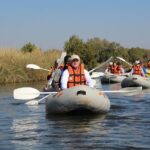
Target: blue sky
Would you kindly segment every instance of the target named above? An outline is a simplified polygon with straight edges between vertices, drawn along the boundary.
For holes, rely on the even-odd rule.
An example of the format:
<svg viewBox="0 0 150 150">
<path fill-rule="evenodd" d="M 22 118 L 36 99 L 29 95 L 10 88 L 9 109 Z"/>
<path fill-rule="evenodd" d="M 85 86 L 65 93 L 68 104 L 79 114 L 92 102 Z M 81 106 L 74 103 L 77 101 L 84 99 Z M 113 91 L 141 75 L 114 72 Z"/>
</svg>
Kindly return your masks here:
<svg viewBox="0 0 150 150">
<path fill-rule="evenodd" d="M 7 48 L 20 48 L 25 44 L 29 42 L 33 43 L 43 49 L 47 49 L 54 48 L 63 49 L 64 42 L 68 40 L 70 36 L 74 35 L 78 36 L 85 41 L 91 38 L 98 37 L 103 39 L 104 38 L 110 41 L 114 41 L 119 43 L 123 46 L 128 48 L 135 47 L 139 47 L 146 48 L 150 49 L 150 0 L 0 0 L 0 47 Z"/>
</svg>

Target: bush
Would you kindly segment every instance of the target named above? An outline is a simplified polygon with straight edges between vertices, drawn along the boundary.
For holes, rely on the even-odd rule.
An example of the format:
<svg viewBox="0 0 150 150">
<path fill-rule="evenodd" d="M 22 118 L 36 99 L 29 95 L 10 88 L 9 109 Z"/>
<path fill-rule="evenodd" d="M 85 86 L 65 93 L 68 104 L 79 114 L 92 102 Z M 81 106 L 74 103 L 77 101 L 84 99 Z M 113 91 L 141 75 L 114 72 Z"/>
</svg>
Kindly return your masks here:
<svg viewBox="0 0 150 150">
<path fill-rule="evenodd" d="M 28 43 L 21 48 L 21 51 L 25 53 L 29 52 L 30 53 L 37 49 L 38 49 L 35 45 L 29 42 L 30 43 Z"/>
</svg>

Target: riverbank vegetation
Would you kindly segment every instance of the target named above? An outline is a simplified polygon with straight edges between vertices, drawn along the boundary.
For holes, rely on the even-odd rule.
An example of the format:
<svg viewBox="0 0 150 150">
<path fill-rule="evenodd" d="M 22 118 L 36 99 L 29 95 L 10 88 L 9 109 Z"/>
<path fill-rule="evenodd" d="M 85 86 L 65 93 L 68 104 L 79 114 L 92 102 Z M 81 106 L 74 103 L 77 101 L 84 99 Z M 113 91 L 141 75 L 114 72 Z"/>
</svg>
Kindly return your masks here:
<svg viewBox="0 0 150 150">
<path fill-rule="evenodd" d="M 28 43 L 19 49 L 8 49 L 0 48 L 0 83 L 7 83 L 26 82 L 37 81 L 46 80 L 47 72 L 42 70 L 35 70 L 27 69 L 26 66 L 28 64 L 36 64 L 43 68 L 48 68 L 48 67 L 53 65 L 55 60 L 60 57 L 62 51 L 60 50 L 53 49 L 45 51 L 39 48 L 35 45 L 30 43 Z M 75 35 L 74 35 L 69 38 L 69 40 L 64 43 L 64 51 L 65 51 L 69 54 L 77 54 L 80 56 L 84 63 L 86 68 L 91 69 L 97 65 L 107 60 L 109 57 L 114 56 L 118 56 L 122 57 L 131 63 L 132 63 L 138 58 L 142 61 L 147 61 L 150 57 L 150 49 L 138 48 L 140 47 L 132 48 L 125 48 L 118 43 L 114 42 L 111 42 L 105 39 L 95 38 L 88 39 L 87 41 L 83 41 L 82 39 Z"/>
<path fill-rule="evenodd" d="M 105 39 L 95 38 L 90 39 L 85 42 L 82 39 L 75 35 L 72 35 L 69 40 L 65 42 L 64 50 L 68 53 L 73 54 L 71 53 L 75 53 L 79 54 L 86 66 L 87 67 L 90 69 L 94 67 L 97 63 L 100 63 L 105 61 L 112 56 L 116 57 L 117 56 L 123 57 L 125 59 L 129 62 L 134 63 L 135 59 L 139 59 L 144 62 L 150 59 L 150 49 L 146 49 L 137 47 L 133 48 L 125 48 L 118 43 L 114 42 L 111 42 Z"/>
<path fill-rule="evenodd" d="M 52 66 L 55 60 L 56 59 L 60 56 L 61 52 L 57 50 L 45 51 L 45 52 L 38 49 L 35 50 L 31 52 L 25 53 L 17 49 L 0 49 L 0 83 L 9 83 L 24 82 L 37 81 L 46 80 L 47 73 L 46 71 L 36 70 L 27 69 L 26 66 L 28 64 L 36 64 L 40 66 L 40 67 L 47 68 L 50 66 Z"/>
</svg>

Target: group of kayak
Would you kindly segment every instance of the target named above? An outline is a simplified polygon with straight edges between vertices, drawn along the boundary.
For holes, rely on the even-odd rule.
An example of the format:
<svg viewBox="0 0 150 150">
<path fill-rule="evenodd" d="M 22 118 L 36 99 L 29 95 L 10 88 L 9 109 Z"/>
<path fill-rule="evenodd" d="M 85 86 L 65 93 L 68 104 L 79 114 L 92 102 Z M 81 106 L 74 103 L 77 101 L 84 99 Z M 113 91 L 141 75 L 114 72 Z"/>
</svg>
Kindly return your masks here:
<svg viewBox="0 0 150 150">
<path fill-rule="evenodd" d="M 49 85 L 51 88 L 45 88 L 45 90 L 51 90 L 58 91 L 59 92 L 55 95 L 49 95 L 48 99 L 46 101 L 46 109 L 47 113 L 57 113 L 86 110 L 93 112 L 108 112 L 110 108 L 110 102 L 108 98 L 102 90 L 103 89 L 97 89 L 95 86 L 95 82 L 92 81 L 94 81 L 91 77 L 88 71 L 84 69 L 84 65 L 80 62 L 80 58 L 78 55 L 74 55 L 70 56 L 67 55 L 64 59 L 64 63 L 63 67 L 62 65 L 58 67 L 56 61 L 55 63 L 55 67 L 51 72 L 48 79 L 49 79 Z M 150 88 L 150 60 L 144 65 L 138 60 L 137 59 L 130 69 L 130 71 L 126 73 L 120 62 L 114 63 L 116 62 L 109 62 L 109 64 L 106 70 L 105 71 L 104 75 L 101 79 L 102 83 L 104 82 L 108 82 L 108 83 L 112 82 L 116 83 L 117 82 L 121 83 L 122 88 L 129 87 L 137 87 L 139 86 L 145 88 Z"/>
<path fill-rule="evenodd" d="M 107 69 L 105 70 L 105 74 L 101 79 L 102 83 L 121 83 L 121 85 L 123 88 L 126 87 L 131 87 L 142 86 L 144 88 L 150 88 L 150 60 L 149 60 L 143 65 L 141 61 L 140 60 L 136 60 L 134 64 L 131 66 L 130 71 L 129 71 L 125 73 L 125 72 L 121 64 L 119 63 L 115 64 L 117 63 L 110 62 Z"/>
<path fill-rule="evenodd" d="M 94 72 L 97 67 L 88 72 L 84 67 L 84 64 L 82 64 L 79 55 L 73 55 L 71 56 L 67 55 L 62 59 L 55 61 L 54 67 L 50 68 L 48 76 L 47 75 L 48 84 L 45 86 L 43 94 L 47 94 L 45 103 L 46 109 L 46 114 L 56 114 L 72 112 L 80 112 L 105 113 L 109 111 L 110 107 L 110 101 L 105 92 L 119 92 L 117 91 L 103 91 L 101 85 L 98 75 L 102 76 L 101 81 L 116 82 L 120 82 L 123 88 L 126 87 L 139 86 L 145 88 L 150 88 L 150 78 L 147 77 L 150 75 L 150 59 L 144 67 L 139 60 L 136 60 L 132 67 L 128 73 L 125 72 L 120 62 L 116 63 L 114 62 L 110 62 L 107 69 L 106 68 L 105 73 L 101 74 L 100 73 Z M 24 96 L 29 99 L 26 94 L 24 90 L 29 90 L 29 88 L 25 88 L 21 89 L 15 90 L 14 94 L 16 99 L 19 99 L 21 95 L 21 98 L 25 99 Z M 39 69 L 36 65 L 30 64 L 27 68 L 32 68 Z M 31 92 L 32 95 L 37 97 L 37 96 L 41 92 L 33 90 L 36 92 L 35 95 Z M 40 69 L 48 70 L 42 68 Z M 93 72 L 92 75 L 89 74 Z"/>
</svg>

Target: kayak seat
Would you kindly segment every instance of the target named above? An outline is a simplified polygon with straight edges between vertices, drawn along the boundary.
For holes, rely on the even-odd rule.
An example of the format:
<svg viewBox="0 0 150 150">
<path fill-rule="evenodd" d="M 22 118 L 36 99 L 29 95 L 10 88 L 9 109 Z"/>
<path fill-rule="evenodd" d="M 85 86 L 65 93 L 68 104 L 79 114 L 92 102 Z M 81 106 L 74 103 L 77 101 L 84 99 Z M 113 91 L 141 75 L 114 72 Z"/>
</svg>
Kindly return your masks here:
<svg viewBox="0 0 150 150">
<path fill-rule="evenodd" d="M 78 91 L 77 90 L 77 95 L 86 95 L 86 91 L 82 90 Z"/>
</svg>

